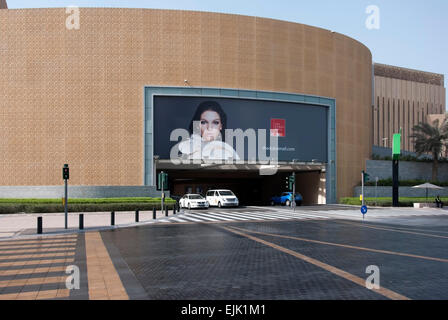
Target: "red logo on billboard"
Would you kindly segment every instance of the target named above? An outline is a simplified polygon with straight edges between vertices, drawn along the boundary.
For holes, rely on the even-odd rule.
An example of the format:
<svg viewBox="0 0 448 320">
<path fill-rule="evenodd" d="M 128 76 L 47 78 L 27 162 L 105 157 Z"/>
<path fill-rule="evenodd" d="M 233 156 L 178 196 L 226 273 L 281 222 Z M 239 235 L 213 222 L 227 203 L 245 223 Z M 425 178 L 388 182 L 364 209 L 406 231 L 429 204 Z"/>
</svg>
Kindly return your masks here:
<svg viewBox="0 0 448 320">
<path fill-rule="evenodd" d="M 271 119 L 271 136 L 285 137 L 286 135 L 286 120 L 284 119 Z"/>
</svg>

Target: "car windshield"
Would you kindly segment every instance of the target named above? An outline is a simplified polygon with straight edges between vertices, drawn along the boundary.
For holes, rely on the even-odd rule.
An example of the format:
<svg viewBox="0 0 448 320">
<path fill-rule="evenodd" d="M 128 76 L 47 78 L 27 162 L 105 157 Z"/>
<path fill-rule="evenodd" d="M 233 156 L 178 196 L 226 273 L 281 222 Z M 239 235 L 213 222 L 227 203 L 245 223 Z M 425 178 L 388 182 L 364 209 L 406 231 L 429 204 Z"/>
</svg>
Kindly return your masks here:
<svg viewBox="0 0 448 320">
<path fill-rule="evenodd" d="M 219 191 L 219 194 L 222 196 L 234 196 L 234 194 L 230 191 Z"/>
<path fill-rule="evenodd" d="M 189 199 L 194 199 L 198 200 L 203 199 L 203 197 L 199 195 L 193 195 L 189 196 Z"/>
</svg>

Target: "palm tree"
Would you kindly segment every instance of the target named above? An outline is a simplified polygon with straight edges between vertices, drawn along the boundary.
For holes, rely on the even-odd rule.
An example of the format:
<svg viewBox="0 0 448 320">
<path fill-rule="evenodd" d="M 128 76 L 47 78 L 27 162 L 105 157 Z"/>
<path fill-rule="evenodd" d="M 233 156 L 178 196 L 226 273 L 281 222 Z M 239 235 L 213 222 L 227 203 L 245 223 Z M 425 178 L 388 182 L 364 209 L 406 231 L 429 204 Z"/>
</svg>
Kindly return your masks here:
<svg viewBox="0 0 448 320">
<path fill-rule="evenodd" d="M 414 139 L 415 150 L 419 156 L 424 153 L 428 153 L 432 154 L 433 158 L 432 175 L 432 181 L 437 181 L 439 156 L 440 156 L 444 144 L 448 138 L 448 122 L 446 118 L 439 127 L 439 120 L 435 120 L 432 124 L 426 123 L 420 123 L 412 128 L 413 134 L 409 137 Z"/>
</svg>

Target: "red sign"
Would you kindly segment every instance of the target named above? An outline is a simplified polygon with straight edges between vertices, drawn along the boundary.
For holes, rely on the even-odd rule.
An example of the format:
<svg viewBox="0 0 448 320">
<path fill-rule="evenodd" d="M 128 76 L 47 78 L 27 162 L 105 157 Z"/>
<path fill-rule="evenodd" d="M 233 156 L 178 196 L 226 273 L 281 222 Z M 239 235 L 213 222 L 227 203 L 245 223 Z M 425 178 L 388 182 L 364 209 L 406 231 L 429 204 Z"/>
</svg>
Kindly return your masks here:
<svg viewBox="0 0 448 320">
<path fill-rule="evenodd" d="M 284 137 L 286 136 L 286 120 L 284 119 L 271 119 L 271 136 L 275 136 Z"/>
</svg>

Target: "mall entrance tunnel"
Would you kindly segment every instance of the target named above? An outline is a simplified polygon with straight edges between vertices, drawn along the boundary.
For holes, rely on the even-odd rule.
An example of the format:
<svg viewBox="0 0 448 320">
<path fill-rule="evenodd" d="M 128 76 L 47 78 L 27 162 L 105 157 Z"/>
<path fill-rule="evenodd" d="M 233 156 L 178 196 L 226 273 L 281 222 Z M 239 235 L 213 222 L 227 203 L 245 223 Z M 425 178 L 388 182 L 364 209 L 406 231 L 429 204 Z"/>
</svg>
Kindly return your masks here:
<svg viewBox="0 0 448 320">
<path fill-rule="evenodd" d="M 288 191 L 286 181 L 286 177 L 293 173 L 290 171 L 279 171 L 276 175 L 268 176 L 261 176 L 258 170 L 247 171 L 223 170 L 218 171 L 204 170 L 163 170 L 168 173 L 170 194 L 175 198 L 181 197 L 185 194 L 190 193 L 196 193 L 204 196 L 208 190 L 217 189 L 228 189 L 233 191 L 238 198 L 241 206 L 266 206 L 270 205 L 270 201 L 273 196 L 279 196 L 284 192 Z M 325 174 L 318 171 L 296 172 L 296 191 L 302 195 L 303 199 L 302 205 L 315 205 L 322 201 L 325 196 Z"/>
</svg>

